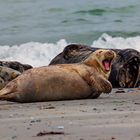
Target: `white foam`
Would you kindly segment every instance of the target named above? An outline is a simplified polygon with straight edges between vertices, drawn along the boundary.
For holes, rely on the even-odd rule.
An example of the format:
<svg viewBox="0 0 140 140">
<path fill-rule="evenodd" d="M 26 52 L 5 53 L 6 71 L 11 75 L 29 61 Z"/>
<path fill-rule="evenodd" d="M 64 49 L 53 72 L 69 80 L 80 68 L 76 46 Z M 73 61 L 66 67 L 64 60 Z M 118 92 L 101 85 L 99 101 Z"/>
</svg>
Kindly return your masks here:
<svg viewBox="0 0 140 140">
<path fill-rule="evenodd" d="M 0 60 L 10 61 L 8 60 L 16 61 L 20 61 L 18 62 L 29 64 L 35 67 L 41 66 L 48 65 L 51 60 L 52 59 L 58 54 L 63 51 L 64 47 L 66 47 L 69 43 L 65 40 L 63 39 L 55 43 L 47 43 L 31 42 L 19 45 L 18 47 L 17 45 L 11 46 L 0 46 Z M 137 50 L 140 51 L 140 36 L 128 38 L 116 37 L 109 36 L 108 34 L 104 34 L 97 40 L 92 42 L 94 43 L 90 46 L 102 48 L 116 48 L 121 49 L 128 48 L 132 48 Z"/>
<path fill-rule="evenodd" d="M 109 34 L 104 33 L 98 40 L 92 42 L 94 43 L 91 45 L 92 47 L 105 48 L 121 49 L 132 48 L 137 50 L 140 51 L 140 36 L 126 38 L 120 37 L 114 37 L 107 35 Z"/>
<path fill-rule="evenodd" d="M 10 47 L 11 46 L 0 46 L 0 60 L 11 61 L 20 61 L 18 62 L 29 64 L 35 67 L 40 66 L 48 65 L 51 60 L 52 59 L 58 54 L 63 51 L 63 48 L 68 45 L 66 41 L 63 39 L 54 44 L 52 43 L 47 43 L 31 42 L 19 45 L 20 46 L 15 45 Z"/>
</svg>

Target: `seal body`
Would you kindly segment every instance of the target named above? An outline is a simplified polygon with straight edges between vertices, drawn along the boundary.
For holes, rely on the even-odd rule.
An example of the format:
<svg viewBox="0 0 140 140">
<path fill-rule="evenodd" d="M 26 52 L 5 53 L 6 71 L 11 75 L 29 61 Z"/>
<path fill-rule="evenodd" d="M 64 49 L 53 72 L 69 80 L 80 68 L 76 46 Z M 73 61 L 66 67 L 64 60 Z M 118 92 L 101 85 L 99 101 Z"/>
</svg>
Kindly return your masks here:
<svg viewBox="0 0 140 140">
<path fill-rule="evenodd" d="M 123 88 L 131 88 L 140 86 L 140 64 L 140 52 L 137 51 L 133 49 L 109 49 L 114 51 L 116 51 L 115 52 L 117 56 L 114 60 L 112 66 L 111 72 L 109 77 L 109 81 L 111 82 L 113 87 L 116 88 L 122 87 Z M 93 52 L 99 49 L 100 48 L 93 48 L 89 46 L 78 44 L 71 44 L 67 46 L 66 46 L 63 51 L 54 58 L 50 63 L 50 65 L 60 64 L 67 63 L 75 63 L 83 61 Z"/>
<path fill-rule="evenodd" d="M 32 67 L 32 66 L 27 64 L 23 64 L 19 62 L 15 61 L 0 61 L 0 66 L 7 67 L 18 71 L 22 73 L 23 72 L 26 70 L 33 68 Z"/>
<path fill-rule="evenodd" d="M 99 50 L 94 52 L 86 59 L 86 60 L 81 63 L 71 64 L 63 64 L 45 67 L 34 68 L 26 71 L 15 79 L 8 83 L 0 92 L 0 99 L 3 100 L 7 100 L 21 102 L 29 102 L 46 101 L 63 100 L 80 99 L 91 98 L 95 98 L 99 97 L 101 93 L 107 93 L 111 92 L 112 87 L 110 82 L 107 79 L 109 75 L 111 67 L 111 63 L 115 56 L 115 52 L 108 50 Z"/>
</svg>

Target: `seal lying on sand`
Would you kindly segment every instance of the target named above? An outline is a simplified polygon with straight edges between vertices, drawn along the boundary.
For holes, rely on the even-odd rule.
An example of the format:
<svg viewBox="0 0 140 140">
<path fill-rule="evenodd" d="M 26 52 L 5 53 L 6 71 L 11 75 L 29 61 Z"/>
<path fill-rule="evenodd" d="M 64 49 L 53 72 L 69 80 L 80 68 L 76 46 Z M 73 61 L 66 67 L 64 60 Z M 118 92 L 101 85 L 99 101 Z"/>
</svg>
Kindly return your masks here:
<svg viewBox="0 0 140 140">
<path fill-rule="evenodd" d="M 16 61 L 0 61 L 0 66 L 8 67 L 12 69 L 16 70 L 20 72 L 24 72 L 25 70 L 33 68 L 31 67 L 33 66 L 26 64 L 22 64 Z"/>
<path fill-rule="evenodd" d="M 21 74 L 20 72 L 10 68 L 6 67 L 4 67 L 0 66 L 0 89 L 1 89 L 10 81 L 14 79 Z"/>
<path fill-rule="evenodd" d="M 140 82 L 137 81 L 140 81 L 140 72 L 139 74 L 140 68 L 140 52 L 137 51 L 133 49 L 122 49 L 124 50 L 116 49 L 111 49 L 116 52 L 117 56 L 114 61 L 112 67 L 111 73 L 109 77 L 109 81 L 111 82 L 113 87 L 118 87 L 129 88 L 136 87 L 140 86 Z M 80 62 L 84 60 L 93 52 L 100 48 L 92 48 L 89 46 L 77 44 L 73 44 L 66 46 L 62 53 L 58 54 L 50 63 L 50 65 L 58 64 L 71 63 L 75 63 Z"/>
<path fill-rule="evenodd" d="M 94 52 L 87 58 L 87 59 L 80 63 L 72 64 L 63 64 L 51 66 L 47 66 L 36 68 L 31 69 L 26 71 L 15 79 L 8 83 L 0 92 L 0 99 L 3 100 L 7 100 L 21 102 L 33 102 L 41 101 L 64 100 L 76 99 L 91 98 L 95 98 L 99 97 L 101 93 L 107 93 L 111 92 L 112 86 L 110 82 L 107 79 L 109 75 L 111 67 L 112 60 L 114 59 L 115 55 L 114 51 L 108 50 L 98 50 Z"/>
</svg>

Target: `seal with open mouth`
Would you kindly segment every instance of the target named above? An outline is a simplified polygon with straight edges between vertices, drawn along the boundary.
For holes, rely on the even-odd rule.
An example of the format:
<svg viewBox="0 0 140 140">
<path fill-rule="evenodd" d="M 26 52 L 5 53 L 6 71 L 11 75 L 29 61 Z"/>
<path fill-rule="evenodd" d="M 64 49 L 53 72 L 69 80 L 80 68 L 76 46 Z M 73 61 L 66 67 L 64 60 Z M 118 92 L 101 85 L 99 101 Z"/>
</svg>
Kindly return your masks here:
<svg viewBox="0 0 140 140">
<path fill-rule="evenodd" d="M 111 82 L 113 87 L 115 88 L 117 87 L 131 88 L 140 86 L 140 52 L 137 51 L 133 49 L 109 49 L 115 51 L 117 56 L 114 60 L 112 66 L 111 72 L 109 77 L 109 81 Z M 86 59 L 90 54 L 96 50 L 100 49 L 98 48 L 93 48 L 89 46 L 78 44 L 70 44 L 64 48 L 63 52 L 62 52 L 55 57 L 50 63 L 50 65 L 60 64 L 67 63 L 75 63 L 80 62 Z"/>
<path fill-rule="evenodd" d="M 79 63 L 73 64 L 61 64 L 57 65 L 47 66 L 36 68 L 31 69 L 26 71 L 15 79 L 8 83 L 0 92 L 0 99 L 3 100 L 7 100 L 19 102 L 29 102 L 46 101 L 67 100 L 76 99 L 97 98 L 99 97 L 101 93 L 110 93 L 112 89 L 112 87 L 111 83 L 107 80 L 109 76 L 112 62 L 115 56 L 114 52 L 110 50 L 98 50 L 96 51 L 91 53 L 88 58 L 83 61 Z"/>
</svg>

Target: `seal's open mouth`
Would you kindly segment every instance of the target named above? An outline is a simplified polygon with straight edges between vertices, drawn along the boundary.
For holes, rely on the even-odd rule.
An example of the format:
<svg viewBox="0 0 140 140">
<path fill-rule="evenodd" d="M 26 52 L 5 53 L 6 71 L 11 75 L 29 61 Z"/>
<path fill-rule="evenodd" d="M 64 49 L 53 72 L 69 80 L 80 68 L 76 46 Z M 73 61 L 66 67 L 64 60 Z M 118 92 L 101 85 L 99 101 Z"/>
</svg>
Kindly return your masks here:
<svg viewBox="0 0 140 140">
<path fill-rule="evenodd" d="M 103 65 L 105 69 L 105 71 L 108 71 L 106 72 L 110 71 L 112 59 L 106 59 L 102 61 Z"/>
</svg>

